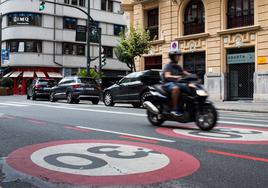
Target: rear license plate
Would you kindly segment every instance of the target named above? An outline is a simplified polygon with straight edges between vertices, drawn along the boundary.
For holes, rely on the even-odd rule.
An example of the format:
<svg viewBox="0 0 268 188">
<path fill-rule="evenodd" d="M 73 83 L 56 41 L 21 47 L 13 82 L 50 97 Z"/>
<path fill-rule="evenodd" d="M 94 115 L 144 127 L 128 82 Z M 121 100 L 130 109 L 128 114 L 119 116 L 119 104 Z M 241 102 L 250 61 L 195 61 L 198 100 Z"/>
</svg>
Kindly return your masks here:
<svg viewBox="0 0 268 188">
<path fill-rule="evenodd" d="M 92 88 L 87 88 L 84 90 L 89 91 L 94 91 L 96 89 Z"/>
</svg>

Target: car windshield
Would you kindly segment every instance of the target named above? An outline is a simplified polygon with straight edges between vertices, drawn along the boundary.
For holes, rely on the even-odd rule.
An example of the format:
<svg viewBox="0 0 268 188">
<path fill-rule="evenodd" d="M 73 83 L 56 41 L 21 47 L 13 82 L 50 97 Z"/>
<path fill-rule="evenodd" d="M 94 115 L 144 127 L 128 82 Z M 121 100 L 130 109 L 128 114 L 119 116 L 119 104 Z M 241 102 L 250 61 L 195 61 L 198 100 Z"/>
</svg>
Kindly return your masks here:
<svg viewBox="0 0 268 188">
<path fill-rule="evenodd" d="M 133 72 L 135 73 L 130 73 L 130 74 L 125 77 L 127 78 L 133 78 L 141 76 L 143 73 L 144 72 Z"/>
<path fill-rule="evenodd" d="M 78 83 L 91 84 L 96 84 L 96 81 L 92 79 L 88 78 L 79 78 L 78 81 Z"/>
<path fill-rule="evenodd" d="M 55 85 L 55 81 L 53 80 L 39 80 L 38 83 L 38 85 L 43 85 L 54 86 Z"/>
</svg>

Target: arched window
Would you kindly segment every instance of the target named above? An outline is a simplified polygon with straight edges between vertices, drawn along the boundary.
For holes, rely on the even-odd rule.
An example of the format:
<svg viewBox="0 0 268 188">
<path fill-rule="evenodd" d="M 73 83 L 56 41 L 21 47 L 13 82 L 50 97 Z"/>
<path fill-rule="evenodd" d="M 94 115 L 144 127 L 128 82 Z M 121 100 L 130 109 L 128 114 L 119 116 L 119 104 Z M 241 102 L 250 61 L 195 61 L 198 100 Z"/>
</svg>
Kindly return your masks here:
<svg viewBox="0 0 268 188">
<path fill-rule="evenodd" d="M 228 8 L 227 19 L 228 25 L 227 23 L 228 28 L 233 28 L 247 26 L 254 25 L 254 0 L 229 0 L 228 3 Z"/>
<path fill-rule="evenodd" d="M 205 32 L 205 11 L 203 3 L 201 0 L 191 0 L 187 6 L 186 7 L 184 17 L 184 35 L 187 35 L 201 33 Z"/>
</svg>

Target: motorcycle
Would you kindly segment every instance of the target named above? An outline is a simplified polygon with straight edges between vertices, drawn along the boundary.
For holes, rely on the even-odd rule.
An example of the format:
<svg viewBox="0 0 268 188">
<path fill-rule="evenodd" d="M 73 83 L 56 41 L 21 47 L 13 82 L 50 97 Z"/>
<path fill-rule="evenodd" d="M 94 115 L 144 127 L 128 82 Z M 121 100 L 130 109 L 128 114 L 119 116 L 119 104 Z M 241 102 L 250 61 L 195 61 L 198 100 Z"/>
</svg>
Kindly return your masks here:
<svg viewBox="0 0 268 188">
<path fill-rule="evenodd" d="M 180 108 L 183 112 L 183 116 L 175 116 L 170 113 L 171 107 L 171 94 L 164 90 L 163 84 L 157 84 L 149 87 L 149 91 L 150 95 L 146 98 L 143 105 L 147 110 L 147 116 L 150 123 L 155 126 L 160 126 L 166 121 L 173 121 L 183 123 L 195 122 L 196 124 L 201 130 L 208 131 L 212 129 L 216 126 L 217 120 L 217 113 L 216 109 L 212 103 L 207 100 L 208 94 L 201 84 L 199 83 L 196 75 L 191 75 L 183 78 L 178 82 L 186 84 L 188 92 L 182 92 L 180 99 Z"/>
</svg>

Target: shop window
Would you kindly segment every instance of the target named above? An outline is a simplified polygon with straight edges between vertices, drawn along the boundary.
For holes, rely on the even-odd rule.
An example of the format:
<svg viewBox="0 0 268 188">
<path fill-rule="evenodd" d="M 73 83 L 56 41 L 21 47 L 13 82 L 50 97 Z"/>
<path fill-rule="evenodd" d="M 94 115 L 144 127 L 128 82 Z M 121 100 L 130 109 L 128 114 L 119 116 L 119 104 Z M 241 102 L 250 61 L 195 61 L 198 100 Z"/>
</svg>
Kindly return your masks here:
<svg viewBox="0 0 268 188">
<path fill-rule="evenodd" d="M 205 32 L 205 11 L 204 6 L 201 0 L 193 0 L 189 2 L 189 3 L 186 7 L 184 15 L 184 35 L 189 35 L 194 34 L 201 33 Z"/>
<path fill-rule="evenodd" d="M 41 26 L 42 17 L 41 14 L 33 13 L 11 13 L 7 15 L 8 23 L 9 27 L 11 25 L 28 25 Z"/>
<path fill-rule="evenodd" d="M 113 1 L 111 0 L 101 0 L 101 10 L 112 12 L 113 12 Z"/>
<path fill-rule="evenodd" d="M 150 34 L 150 39 L 153 40 L 157 40 L 159 37 L 159 10 L 157 7 L 156 9 L 148 10 L 147 13 L 147 30 L 149 30 Z"/>
<path fill-rule="evenodd" d="M 66 55 L 79 55 L 84 56 L 85 54 L 85 45 L 83 44 L 67 43 L 63 43 L 63 54 Z"/>
<path fill-rule="evenodd" d="M 104 52 L 103 52 L 107 58 L 113 58 L 113 47 L 105 46 L 103 46 L 103 48 Z"/>
<path fill-rule="evenodd" d="M 228 6 L 227 21 L 228 19 L 227 27 L 230 28 L 234 28 L 246 26 L 254 25 L 254 0 L 229 0 L 228 2 Z"/>
<path fill-rule="evenodd" d="M 77 19 L 76 18 L 64 17 L 63 20 L 63 28 L 66 29 L 76 29 L 77 23 Z"/>
<path fill-rule="evenodd" d="M 42 43 L 41 41 L 29 40 L 12 40 L 7 42 L 7 45 L 10 50 L 10 52 L 29 52 L 38 53 L 42 53 Z"/>
<path fill-rule="evenodd" d="M 124 33 L 125 27 L 126 26 L 121 25 L 114 25 L 114 34 L 115 36 L 119 36 L 123 31 Z"/>
</svg>

